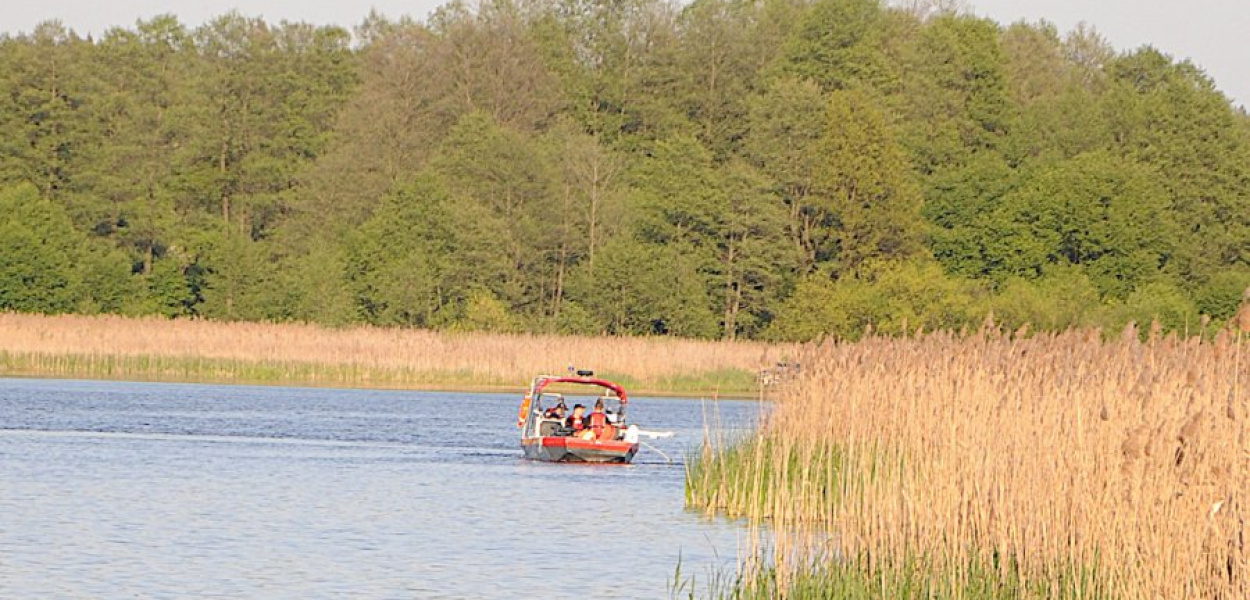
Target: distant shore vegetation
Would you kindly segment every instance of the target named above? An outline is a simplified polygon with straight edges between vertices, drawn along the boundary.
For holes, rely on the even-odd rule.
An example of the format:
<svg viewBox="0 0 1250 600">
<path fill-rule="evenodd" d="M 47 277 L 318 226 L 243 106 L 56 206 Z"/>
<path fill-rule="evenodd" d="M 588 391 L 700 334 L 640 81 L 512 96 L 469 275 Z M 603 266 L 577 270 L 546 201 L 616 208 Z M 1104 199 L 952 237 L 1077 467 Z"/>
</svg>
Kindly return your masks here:
<svg viewBox="0 0 1250 600">
<path fill-rule="evenodd" d="M 762 393 L 757 376 L 761 368 L 798 356 L 798 345 L 738 340 L 702 340 L 667 337 L 591 337 L 471 332 L 440 332 L 364 326 L 333 328 L 307 324 L 230 322 L 154 317 L 136 318 L 107 315 L 41 315 L 0 313 L 0 377 L 14 376 L 265 385 L 521 392 L 534 376 L 566 373 L 568 368 L 589 370 L 622 384 L 631 394 L 706 397 L 754 397 Z"/>
<path fill-rule="evenodd" d="M 979 326 L 990 312 L 1003 327 L 1054 330 L 1092 326 L 1118 332 L 1129 320 L 1190 333 L 1231 317 L 1250 281 L 1250 118 L 1221 94 L 1201 68 L 1148 47 L 1117 53 L 1091 28 L 1062 32 L 1046 22 L 1005 25 L 919 1 L 902 8 L 871 0 L 657 1 L 497 0 L 447 4 L 422 21 L 367 16 L 354 29 L 262 20 L 231 12 L 193 29 L 166 15 L 86 38 L 53 21 L 0 38 L 0 311 L 131 315 L 517 333 L 648 335 L 786 341 Z"/>
</svg>

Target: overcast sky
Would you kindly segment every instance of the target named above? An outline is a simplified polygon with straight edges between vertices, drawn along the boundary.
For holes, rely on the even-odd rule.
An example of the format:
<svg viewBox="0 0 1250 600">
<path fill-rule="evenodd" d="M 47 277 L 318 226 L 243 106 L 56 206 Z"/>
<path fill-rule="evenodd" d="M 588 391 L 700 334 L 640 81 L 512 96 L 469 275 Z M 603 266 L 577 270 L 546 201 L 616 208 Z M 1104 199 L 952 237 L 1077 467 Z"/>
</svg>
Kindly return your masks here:
<svg viewBox="0 0 1250 600">
<path fill-rule="evenodd" d="M 1219 88 L 1241 105 L 1250 104 L 1250 11 L 1250 0 L 971 0 L 976 12 L 1006 24 L 1021 19 L 1047 19 L 1066 32 L 1084 20 L 1104 35 L 1113 46 L 1123 50 L 1150 44 L 1178 58 L 1189 58 L 1213 76 Z M 0 0 L 0 31 L 11 33 L 31 30 L 38 22 L 57 18 L 80 34 L 98 34 L 113 26 L 130 26 L 138 19 L 171 12 L 191 27 L 233 9 L 272 21 L 286 20 L 349 26 L 359 23 L 372 6 L 390 18 L 408 14 L 421 19 L 443 0 L 365 0 L 358 2 L 339 0 L 42 0 L 36 1 Z"/>
</svg>

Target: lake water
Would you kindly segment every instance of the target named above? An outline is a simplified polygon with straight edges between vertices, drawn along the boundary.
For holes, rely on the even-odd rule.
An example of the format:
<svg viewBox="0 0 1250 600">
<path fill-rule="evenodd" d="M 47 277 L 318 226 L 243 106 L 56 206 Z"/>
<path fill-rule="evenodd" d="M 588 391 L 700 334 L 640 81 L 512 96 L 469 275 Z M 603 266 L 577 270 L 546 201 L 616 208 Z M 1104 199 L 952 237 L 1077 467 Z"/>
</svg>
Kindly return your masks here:
<svg viewBox="0 0 1250 600">
<path fill-rule="evenodd" d="M 515 423 L 517 395 L 0 379 L 0 598 L 665 598 L 680 556 L 683 572 L 703 580 L 712 569 L 732 569 L 747 533 L 736 523 L 684 511 L 682 456 L 701 441 L 705 413 L 728 428 L 751 426 L 760 411 L 757 403 L 640 398 L 630 401 L 630 419 L 649 429 L 675 431 L 676 437 L 649 442 L 676 462 L 645 446 L 631 466 L 553 465 L 522 460 Z"/>
</svg>

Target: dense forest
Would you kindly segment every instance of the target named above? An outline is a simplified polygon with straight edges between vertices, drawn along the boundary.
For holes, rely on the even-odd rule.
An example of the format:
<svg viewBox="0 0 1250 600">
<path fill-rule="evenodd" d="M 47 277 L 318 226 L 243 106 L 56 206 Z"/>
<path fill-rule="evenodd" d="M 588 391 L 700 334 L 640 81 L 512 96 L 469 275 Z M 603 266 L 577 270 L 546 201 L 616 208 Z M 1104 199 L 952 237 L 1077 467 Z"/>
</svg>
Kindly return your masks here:
<svg viewBox="0 0 1250 600">
<path fill-rule="evenodd" d="M 978 325 L 991 313 L 1000 324 L 1046 329 L 1157 320 L 1166 328 L 1192 331 L 1233 314 L 1250 280 L 1250 121 L 1199 68 L 1149 47 L 1117 53 L 1091 28 L 1062 32 L 1046 22 L 1005 25 L 918 1 L 901 7 L 868 0 L 486 0 L 473 8 L 453 2 L 421 21 L 367 16 L 355 29 L 258 20 L 231 12 L 193 29 L 165 15 L 89 39 L 53 22 L 0 39 L 0 310 L 193 316 L 213 319 L 358 323 L 445 329 L 807 340 L 825 334 L 854 338 L 870 326 L 879 331 Z"/>
</svg>

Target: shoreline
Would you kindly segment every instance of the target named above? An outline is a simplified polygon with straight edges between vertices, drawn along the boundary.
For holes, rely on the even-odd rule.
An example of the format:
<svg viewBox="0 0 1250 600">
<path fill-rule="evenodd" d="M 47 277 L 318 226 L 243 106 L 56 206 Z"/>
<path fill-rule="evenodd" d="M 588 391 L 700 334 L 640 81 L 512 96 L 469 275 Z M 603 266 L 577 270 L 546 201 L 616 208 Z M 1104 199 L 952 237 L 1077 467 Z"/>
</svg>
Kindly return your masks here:
<svg viewBox="0 0 1250 600">
<path fill-rule="evenodd" d="M 317 375 L 302 377 L 285 374 L 276 377 L 246 376 L 247 371 L 269 373 L 289 370 L 292 364 L 257 361 L 230 361 L 230 365 L 222 367 L 217 359 L 194 357 L 170 357 L 113 355 L 98 356 L 52 355 L 0 351 L 0 378 L 217 385 L 327 389 L 507 394 L 523 395 L 529 380 L 515 384 L 496 382 L 476 384 L 464 382 L 473 374 L 458 371 L 410 373 L 400 371 L 363 368 L 356 365 L 327 365 L 308 363 L 300 365 L 308 372 L 352 373 L 352 378 Z M 697 387 L 688 385 L 672 387 L 623 385 L 632 397 L 696 399 L 758 400 L 760 389 Z M 120 373 L 113 373 L 118 363 L 140 363 L 156 366 L 151 370 L 122 368 Z M 171 363 L 192 364 L 190 370 L 160 368 Z M 606 378 L 633 379 L 627 376 L 604 374 Z M 21 367 L 26 362 L 37 362 L 41 367 Z M 110 363 L 111 369 L 99 369 L 99 363 Z M 47 367 L 48 363 L 68 365 L 62 368 Z M 698 381 L 698 374 L 692 374 L 689 381 Z"/>
<path fill-rule="evenodd" d="M 758 374 L 763 369 L 795 358 L 800 347 L 747 341 L 646 337 L 577 336 L 436 331 L 363 326 L 334 329 L 310 324 L 229 322 L 141 317 L 24 314 L 0 312 L 0 376 L 225 384 L 276 385 L 339 388 L 522 393 L 535 375 L 559 375 L 572 368 L 591 370 L 640 396 L 757 398 L 760 392 Z"/>
</svg>

